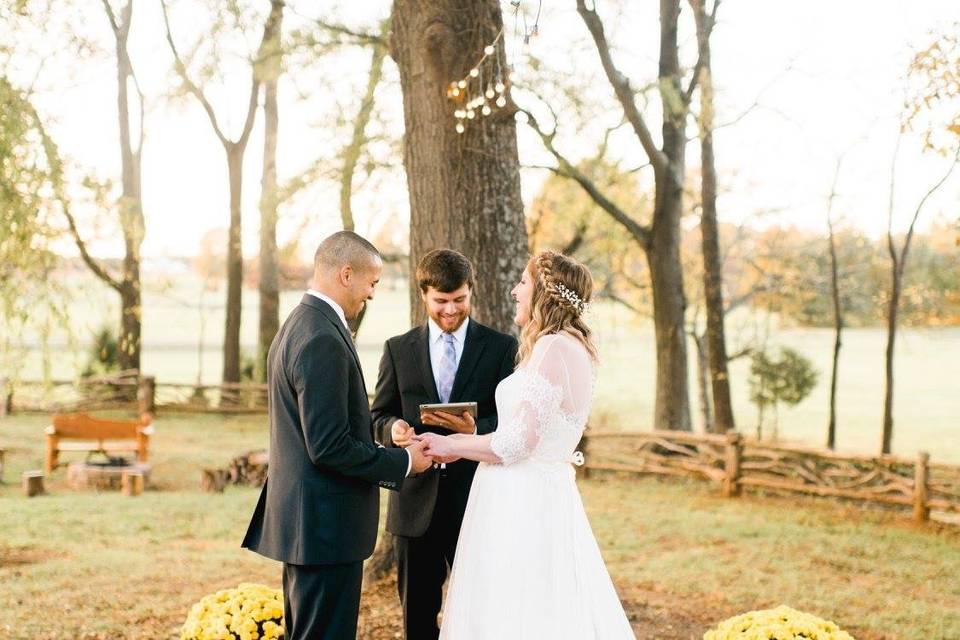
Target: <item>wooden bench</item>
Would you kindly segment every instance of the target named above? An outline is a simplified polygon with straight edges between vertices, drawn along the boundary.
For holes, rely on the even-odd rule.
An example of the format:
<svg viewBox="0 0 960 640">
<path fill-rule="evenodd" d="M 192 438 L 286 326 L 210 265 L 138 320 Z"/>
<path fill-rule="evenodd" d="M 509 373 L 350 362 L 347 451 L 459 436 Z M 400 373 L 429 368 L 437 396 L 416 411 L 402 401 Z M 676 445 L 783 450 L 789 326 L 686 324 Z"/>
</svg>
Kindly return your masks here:
<svg viewBox="0 0 960 640">
<path fill-rule="evenodd" d="M 154 432 L 151 413 L 144 413 L 139 420 L 128 421 L 99 419 L 85 414 L 63 414 L 53 416 L 52 423 L 46 430 L 45 471 L 50 474 L 59 464 L 59 452 L 72 451 L 101 452 L 107 454 L 117 452 L 136 452 L 138 462 L 145 463 L 148 459 L 148 446 L 150 437 Z"/>
</svg>

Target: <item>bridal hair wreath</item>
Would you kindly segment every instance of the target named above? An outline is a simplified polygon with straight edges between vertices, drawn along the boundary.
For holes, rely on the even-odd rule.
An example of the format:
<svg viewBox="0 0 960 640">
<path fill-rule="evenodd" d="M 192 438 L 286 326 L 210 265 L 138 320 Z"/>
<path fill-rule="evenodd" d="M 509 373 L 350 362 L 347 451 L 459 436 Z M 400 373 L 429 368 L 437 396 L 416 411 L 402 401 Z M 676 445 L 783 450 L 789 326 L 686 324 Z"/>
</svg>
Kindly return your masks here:
<svg viewBox="0 0 960 640">
<path fill-rule="evenodd" d="M 582 300 L 576 292 L 568 288 L 562 283 L 557 282 L 554 287 L 557 293 L 573 307 L 577 310 L 578 314 L 582 314 L 589 308 L 589 304 Z"/>
</svg>

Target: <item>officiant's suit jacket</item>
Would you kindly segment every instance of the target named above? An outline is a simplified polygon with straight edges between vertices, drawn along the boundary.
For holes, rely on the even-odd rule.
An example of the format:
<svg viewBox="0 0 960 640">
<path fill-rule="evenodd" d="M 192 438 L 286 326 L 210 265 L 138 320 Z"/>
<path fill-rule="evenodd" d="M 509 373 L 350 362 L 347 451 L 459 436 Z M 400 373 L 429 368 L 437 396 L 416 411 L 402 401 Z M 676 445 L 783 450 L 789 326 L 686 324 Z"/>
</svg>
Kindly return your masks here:
<svg viewBox="0 0 960 640">
<path fill-rule="evenodd" d="M 386 342 L 381 360 L 376 392 L 371 411 L 380 441 L 392 446 L 391 428 L 396 419 L 403 418 L 419 433 L 429 431 L 446 435 L 452 432 L 446 429 L 425 425 L 420 420 L 419 404 L 440 402 L 430 358 L 429 345 L 429 327 L 425 324 Z M 494 394 L 498 383 L 514 371 L 517 348 L 517 339 L 480 324 L 471 318 L 468 325 L 463 350 L 452 388 L 450 402 L 476 401 L 478 405 L 477 433 L 481 435 L 493 432 L 497 426 L 497 413 Z M 445 492 L 452 502 L 451 509 L 455 516 L 450 524 L 458 530 L 464 513 L 477 462 L 461 460 L 446 466 L 445 471 L 434 467 L 419 475 L 408 478 L 398 492 L 389 494 L 387 530 L 395 535 L 417 537 L 424 534 L 432 518 L 440 482 L 448 483 Z"/>
<path fill-rule="evenodd" d="M 368 399 L 358 357 L 350 335 L 331 305 L 307 293 L 287 319 L 270 346 L 267 365 L 270 425 L 269 474 L 242 545 L 266 557 L 296 565 L 326 565 L 361 561 L 373 554 L 379 519 L 379 486 L 397 490 L 403 484 L 410 458 L 404 450 L 380 447 L 375 443 Z"/>
</svg>

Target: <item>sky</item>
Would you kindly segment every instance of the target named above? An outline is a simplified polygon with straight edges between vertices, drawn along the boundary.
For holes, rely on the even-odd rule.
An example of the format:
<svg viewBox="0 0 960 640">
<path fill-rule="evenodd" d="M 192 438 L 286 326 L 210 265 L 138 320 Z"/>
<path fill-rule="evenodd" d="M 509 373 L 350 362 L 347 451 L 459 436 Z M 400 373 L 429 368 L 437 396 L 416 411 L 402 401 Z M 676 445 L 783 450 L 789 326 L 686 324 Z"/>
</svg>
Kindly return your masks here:
<svg viewBox="0 0 960 640">
<path fill-rule="evenodd" d="M 824 231 L 826 202 L 838 157 L 843 156 L 835 211 L 844 223 L 877 237 L 886 231 L 891 163 L 899 122 L 905 71 L 914 50 L 929 43 L 931 31 L 947 29 L 958 17 L 956 0 L 855 0 L 790 3 L 755 0 L 723 0 L 712 42 L 719 123 L 734 123 L 716 131 L 716 153 L 722 193 L 718 210 L 722 222 L 789 225 Z M 131 38 L 131 58 L 148 101 L 142 183 L 147 232 L 143 250 L 147 258 L 194 255 L 204 234 L 228 224 L 228 198 L 225 156 L 202 110 L 192 98 L 168 98 L 173 75 L 158 2 L 137 3 Z M 109 45 L 102 54 L 83 58 L 55 37 L 30 32 L 19 36 L 34 52 L 14 59 L 10 72 L 17 81 L 35 86 L 37 105 L 64 154 L 77 166 L 102 178 L 119 179 L 115 78 L 108 26 L 99 1 L 83 0 L 48 26 Z M 357 108 L 370 54 L 349 49 L 324 66 L 286 76 L 280 87 L 281 116 L 278 165 L 281 181 L 298 173 L 317 158 L 332 157 L 343 140 L 335 120 Z M 539 32 L 524 51 L 519 41 L 507 37 L 524 83 L 537 87 L 537 72 L 524 64 L 524 52 L 543 61 L 555 72 L 577 79 L 606 110 L 589 129 L 593 133 L 621 119 L 573 0 L 543 0 Z M 596 0 L 607 25 L 618 65 L 637 87 L 655 78 L 659 28 L 656 2 L 650 0 Z M 368 233 L 385 225 L 399 229 L 409 213 L 399 154 L 383 154 L 390 166 L 360 188 L 354 199 L 359 231 Z M 307 249 L 340 226 L 335 185 L 321 181 L 281 210 L 280 240 L 298 236 Z M 895 228 L 905 228 L 919 199 L 947 167 L 944 159 L 922 151 L 915 137 L 903 142 L 896 171 Z M 236 135 L 244 115 L 249 79 L 240 51 L 250 43 L 223 44 L 225 81 L 209 92 L 224 128 Z M 243 221 L 245 255 L 257 254 L 262 131 L 259 113 L 244 165 Z M 362 29 L 388 15 L 389 1 L 329 2 L 322 15 Z M 171 22 L 180 48 L 188 52 L 204 23 L 200 0 L 171 0 Z M 119 256 L 123 250 L 114 226 L 81 203 L 77 205 L 96 255 Z M 378 113 L 394 135 L 402 131 L 401 99 L 395 65 L 387 59 L 385 87 L 377 94 Z M 960 170 L 926 209 L 921 227 L 939 217 L 956 220 L 960 189 Z M 587 136 L 562 119 L 557 142 L 572 159 L 593 154 L 599 135 Z M 646 162 L 641 146 L 625 129 L 613 138 L 612 155 L 629 167 Z M 539 164 L 546 160 L 537 140 L 520 125 L 519 144 L 522 164 Z M 525 170 L 521 188 L 528 203 L 545 177 L 544 171 Z M 682 16 L 685 62 L 692 65 L 692 20 L 687 9 Z M 294 2 L 289 24 L 304 24 L 318 3 Z M 700 152 L 694 141 L 687 150 L 691 171 L 695 171 Z M 649 120 L 656 122 L 655 106 L 649 106 Z M 524 0 L 523 8 L 534 11 L 536 3 Z"/>
</svg>

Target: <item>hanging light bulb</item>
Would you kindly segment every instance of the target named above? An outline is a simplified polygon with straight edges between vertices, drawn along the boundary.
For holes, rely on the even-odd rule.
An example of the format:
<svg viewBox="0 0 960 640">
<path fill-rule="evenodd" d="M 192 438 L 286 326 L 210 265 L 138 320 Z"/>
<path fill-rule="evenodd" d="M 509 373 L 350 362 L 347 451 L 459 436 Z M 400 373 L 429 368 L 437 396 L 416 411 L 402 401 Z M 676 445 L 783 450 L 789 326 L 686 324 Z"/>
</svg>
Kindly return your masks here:
<svg viewBox="0 0 960 640">
<path fill-rule="evenodd" d="M 457 86 L 461 89 L 467 88 L 466 87 L 467 84 L 465 80 L 460 80 L 457 84 Z"/>
<path fill-rule="evenodd" d="M 473 109 L 469 109 L 468 111 L 467 109 L 466 115 L 468 119 L 474 119 L 475 117 L 475 112 Z"/>
<path fill-rule="evenodd" d="M 489 105 L 485 104 L 484 104 L 481 110 L 482 115 L 486 116 L 490 115 L 491 111 L 492 111 Z"/>
<path fill-rule="evenodd" d="M 477 68 L 472 68 L 469 73 L 470 76 L 476 78 L 479 74 L 479 69 Z"/>
<path fill-rule="evenodd" d="M 504 92 L 506 87 L 505 86 L 503 82 L 497 82 L 495 86 L 495 89 L 497 93 L 502 93 Z"/>
<path fill-rule="evenodd" d="M 501 96 L 497 98 L 496 103 L 497 107 L 503 108 L 506 104 L 506 100 L 504 96 L 502 94 Z"/>
<path fill-rule="evenodd" d="M 461 123 L 457 123 L 455 128 L 457 133 L 459 134 L 463 134 L 465 130 L 465 126 Z"/>
<path fill-rule="evenodd" d="M 492 86 L 490 85 L 489 84 L 485 93 L 485 98 L 490 99 L 494 98 L 495 94 L 495 92 Z"/>
<path fill-rule="evenodd" d="M 489 56 L 493 54 L 495 50 L 493 45 L 489 45 L 484 48 L 484 54 Z"/>
</svg>

